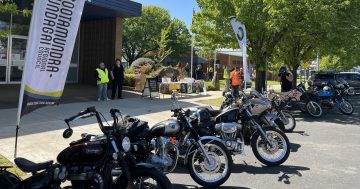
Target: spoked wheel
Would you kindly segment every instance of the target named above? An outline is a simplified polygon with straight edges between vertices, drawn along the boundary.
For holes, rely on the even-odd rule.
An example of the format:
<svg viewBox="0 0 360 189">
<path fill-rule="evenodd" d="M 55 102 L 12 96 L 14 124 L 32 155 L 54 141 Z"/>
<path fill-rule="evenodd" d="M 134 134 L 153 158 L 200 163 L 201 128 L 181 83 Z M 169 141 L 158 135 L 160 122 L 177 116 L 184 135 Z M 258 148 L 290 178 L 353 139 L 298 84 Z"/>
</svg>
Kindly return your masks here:
<svg viewBox="0 0 360 189">
<path fill-rule="evenodd" d="M 346 115 L 351 115 L 354 111 L 353 105 L 348 101 L 343 99 L 339 104 L 338 109 L 339 107 L 340 112 L 341 112 Z"/>
<path fill-rule="evenodd" d="M 119 179 L 116 185 L 116 188 L 123 189 L 169 189 L 167 188 L 171 189 L 173 188 L 171 183 L 167 177 L 161 172 L 157 169 L 155 168 L 134 168 L 136 169 L 131 169 L 131 171 L 132 183 L 129 183 L 127 179 L 126 179 L 124 175 Z"/>
<path fill-rule="evenodd" d="M 282 131 L 287 132 L 292 132 L 294 129 L 296 125 L 296 121 L 292 114 L 290 112 L 283 110 L 280 112 L 278 112 L 277 116 L 278 116 L 284 125 L 284 130 Z"/>
<path fill-rule="evenodd" d="M 297 103 L 299 110 L 303 113 L 307 113 L 306 104 L 306 102 L 302 101 L 301 101 Z"/>
<path fill-rule="evenodd" d="M 271 144 L 272 145 L 270 145 L 258 130 L 252 137 L 251 142 L 251 146 L 254 154 L 258 160 L 266 165 L 271 166 L 276 166 L 281 164 L 286 161 L 289 156 L 290 152 L 290 144 L 288 139 L 286 135 L 281 131 L 273 127 L 264 127 L 262 128 L 265 133 Z"/>
<path fill-rule="evenodd" d="M 315 118 L 319 118 L 321 117 L 323 113 L 323 109 L 322 108 L 317 102 L 313 101 L 309 101 L 306 105 L 307 113 L 308 111 L 309 115 Z"/>
<path fill-rule="evenodd" d="M 233 162 L 230 154 L 225 145 L 218 141 L 211 140 L 207 141 L 209 142 L 203 141 L 204 147 L 208 154 L 209 160 L 205 157 L 201 150 L 198 148 L 190 152 L 187 163 L 190 174 L 194 181 L 201 185 L 205 187 L 217 187 L 224 183 L 228 179 L 230 175 Z"/>
</svg>

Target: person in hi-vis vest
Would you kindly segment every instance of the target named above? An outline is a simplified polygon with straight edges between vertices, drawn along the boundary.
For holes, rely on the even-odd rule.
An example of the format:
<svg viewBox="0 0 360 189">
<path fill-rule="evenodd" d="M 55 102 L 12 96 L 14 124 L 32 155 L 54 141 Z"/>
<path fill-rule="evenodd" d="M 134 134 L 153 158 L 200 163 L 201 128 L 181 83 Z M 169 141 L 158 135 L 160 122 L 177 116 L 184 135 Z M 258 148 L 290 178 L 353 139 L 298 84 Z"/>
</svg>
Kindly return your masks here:
<svg viewBox="0 0 360 189">
<path fill-rule="evenodd" d="M 98 68 L 96 68 L 94 76 L 95 76 L 97 82 L 98 92 L 97 99 L 98 101 L 103 100 L 110 100 L 107 95 L 107 85 L 109 82 L 109 73 L 103 62 L 101 62 Z"/>
<path fill-rule="evenodd" d="M 238 68 L 237 66 L 235 70 L 231 72 L 230 77 L 231 80 L 230 83 L 232 87 L 233 93 L 234 96 L 238 96 L 239 94 L 239 90 L 242 83 L 241 71 L 240 71 L 239 67 Z"/>
</svg>

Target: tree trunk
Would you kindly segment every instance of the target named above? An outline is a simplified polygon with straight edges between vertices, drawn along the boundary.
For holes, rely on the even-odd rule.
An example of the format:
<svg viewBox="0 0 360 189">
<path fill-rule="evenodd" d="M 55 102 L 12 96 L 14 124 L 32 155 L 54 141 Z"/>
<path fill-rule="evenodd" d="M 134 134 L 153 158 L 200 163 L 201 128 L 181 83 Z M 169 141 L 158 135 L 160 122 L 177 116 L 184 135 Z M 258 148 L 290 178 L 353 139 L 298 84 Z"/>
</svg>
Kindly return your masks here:
<svg viewBox="0 0 360 189">
<path fill-rule="evenodd" d="M 259 69 L 256 69 L 255 87 L 255 88 L 258 92 L 262 92 L 265 91 L 265 87 L 267 86 L 265 86 L 266 76 L 266 71 L 263 71 Z"/>
<path fill-rule="evenodd" d="M 219 79 L 217 72 L 218 73 L 216 70 L 214 73 L 214 75 L 212 79 L 211 83 L 215 88 L 215 90 L 220 90 Z"/>
<path fill-rule="evenodd" d="M 297 70 L 299 66 L 300 65 L 296 65 L 291 68 L 292 75 L 293 73 L 293 78 L 292 87 L 295 88 L 296 88 L 297 84 Z"/>
</svg>

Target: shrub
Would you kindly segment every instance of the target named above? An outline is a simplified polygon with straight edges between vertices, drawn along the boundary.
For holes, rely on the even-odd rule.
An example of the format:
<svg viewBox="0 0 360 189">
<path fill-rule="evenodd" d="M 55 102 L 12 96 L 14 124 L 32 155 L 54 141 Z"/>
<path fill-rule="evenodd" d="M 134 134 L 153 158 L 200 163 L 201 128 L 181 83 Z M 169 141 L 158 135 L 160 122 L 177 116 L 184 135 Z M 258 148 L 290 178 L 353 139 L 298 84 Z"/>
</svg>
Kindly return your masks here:
<svg viewBox="0 0 360 189">
<path fill-rule="evenodd" d="M 126 68 L 125 69 L 125 74 L 134 74 L 134 70 L 132 66 L 131 68 L 130 66 Z"/>
<path fill-rule="evenodd" d="M 211 84 L 207 84 L 206 86 L 206 90 L 209 91 L 215 91 L 216 89 L 216 87 Z"/>
<path fill-rule="evenodd" d="M 124 84 L 123 84 L 124 86 L 135 87 L 135 85 L 136 75 L 134 74 L 125 74 L 124 79 Z"/>
</svg>

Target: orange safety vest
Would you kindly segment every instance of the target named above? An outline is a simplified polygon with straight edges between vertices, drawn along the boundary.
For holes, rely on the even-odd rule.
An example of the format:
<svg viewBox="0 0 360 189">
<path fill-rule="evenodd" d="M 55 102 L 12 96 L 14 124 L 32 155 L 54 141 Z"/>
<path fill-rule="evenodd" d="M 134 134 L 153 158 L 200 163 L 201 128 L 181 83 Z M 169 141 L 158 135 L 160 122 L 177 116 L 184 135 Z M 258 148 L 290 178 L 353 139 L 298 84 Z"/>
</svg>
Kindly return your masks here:
<svg viewBox="0 0 360 189">
<path fill-rule="evenodd" d="M 235 71 L 232 71 L 230 76 L 231 80 L 231 85 L 234 86 L 240 86 L 241 82 L 241 78 L 240 71 L 233 70 Z"/>
</svg>

